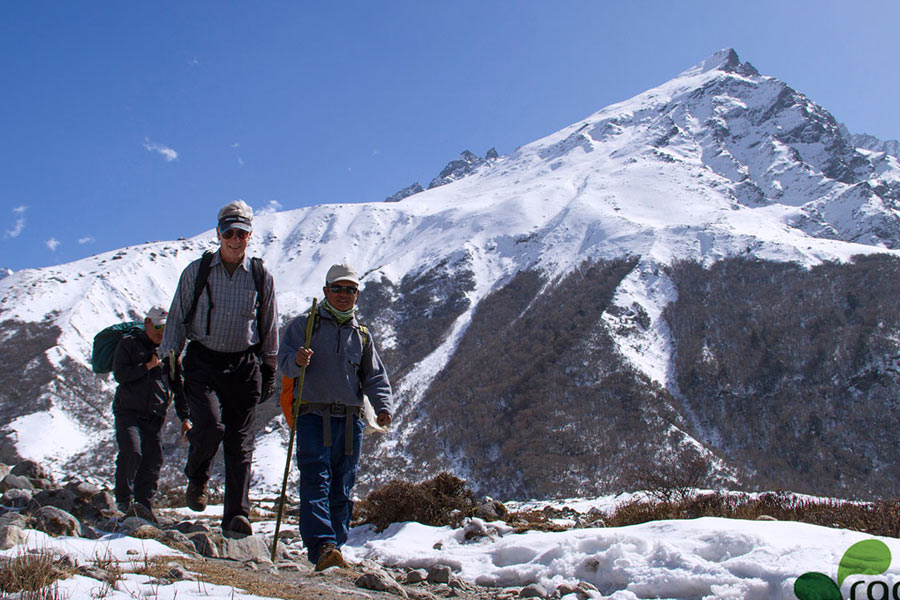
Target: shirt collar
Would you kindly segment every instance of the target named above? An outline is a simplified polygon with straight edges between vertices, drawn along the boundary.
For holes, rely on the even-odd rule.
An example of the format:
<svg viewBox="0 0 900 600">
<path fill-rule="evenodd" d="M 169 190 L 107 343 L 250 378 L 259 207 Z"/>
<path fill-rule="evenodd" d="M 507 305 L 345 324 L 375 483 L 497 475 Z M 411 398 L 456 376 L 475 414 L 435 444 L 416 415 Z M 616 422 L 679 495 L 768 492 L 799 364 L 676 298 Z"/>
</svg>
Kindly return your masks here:
<svg viewBox="0 0 900 600">
<path fill-rule="evenodd" d="M 211 267 L 221 263 L 224 267 L 224 264 L 222 260 L 220 252 L 217 250 L 214 254 L 213 258 L 210 264 Z M 246 252 L 243 259 L 243 260 L 240 264 L 248 273 L 250 270 L 250 261 L 251 259 Z"/>
</svg>

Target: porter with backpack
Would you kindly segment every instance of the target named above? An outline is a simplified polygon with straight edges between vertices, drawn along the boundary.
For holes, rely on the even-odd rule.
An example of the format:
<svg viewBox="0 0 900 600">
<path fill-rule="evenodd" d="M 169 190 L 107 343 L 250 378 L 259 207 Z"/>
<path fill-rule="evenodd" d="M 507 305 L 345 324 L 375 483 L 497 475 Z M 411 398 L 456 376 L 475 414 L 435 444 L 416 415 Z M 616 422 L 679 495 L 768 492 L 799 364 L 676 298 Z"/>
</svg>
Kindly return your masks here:
<svg viewBox="0 0 900 600">
<path fill-rule="evenodd" d="M 123 512 L 154 521 L 152 506 L 163 461 L 160 433 L 166 418 L 170 398 L 174 397 L 178 416 L 183 422 L 188 419 L 187 407 L 181 389 L 172 383 L 159 358 L 157 348 L 162 338 L 167 319 L 166 309 L 155 307 L 148 312 L 140 330 L 132 325 L 107 328 L 95 338 L 92 365 L 96 371 L 111 370 L 118 384 L 113 405 L 118 452 L 116 466 L 114 493 L 118 508 Z M 111 363 L 106 363 L 110 348 L 117 337 Z"/>
</svg>

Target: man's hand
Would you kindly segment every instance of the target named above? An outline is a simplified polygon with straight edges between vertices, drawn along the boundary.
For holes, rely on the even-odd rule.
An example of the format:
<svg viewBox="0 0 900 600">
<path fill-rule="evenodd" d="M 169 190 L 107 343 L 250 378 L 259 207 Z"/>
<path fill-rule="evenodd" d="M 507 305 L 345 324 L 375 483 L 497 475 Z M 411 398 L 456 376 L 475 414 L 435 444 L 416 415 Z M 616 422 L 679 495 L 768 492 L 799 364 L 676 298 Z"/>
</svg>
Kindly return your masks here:
<svg viewBox="0 0 900 600">
<path fill-rule="evenodd" d="M 192 429 L 192 423 L 190 419 L 186 419 L 182 422 L 181 429 L 181 434 L 184 439 L 187 440 L 187 436 L 188 432 Z"/>
<path fill-rule="evenodd" d="M 145 363 L 145 366 L 148 371 L 154 368 L 161 366 L 161 362 L 159 358 L 156 354 L 153 354 L 148 362 Z"/>
<path fill-rule="evenodd" d="M 168 356 L 161 361 L 162 367 L 169 384 L 169 388 L 176 394 L 183 394 L 183 380 L 180 360 L 175 359 L 174 366 L 172 364 L 172 357 Z"/>
<path fill-rule="evenodd" d="M 261 382 L 261 388 L 260 403 L 264 402 L 272 396 L 274 392 L 276 369 L 267 363 L 262 363 L 260 366 Z"/>
<path fill-rule="evenodd" d="M 305 348 L 300 347 L 295 356 L 295 362 L 299 367 L 309 366 L 311 358 L 314 353 L 313 349 Z"/>
<path fill-rule="evenodd" d="M 392 422 L 392 418 L 390 414 L 386 412 L 380 412 L 377 416 L 376 421 L 379 426 L 384 427 L 388 427 Z"/>
</svg>

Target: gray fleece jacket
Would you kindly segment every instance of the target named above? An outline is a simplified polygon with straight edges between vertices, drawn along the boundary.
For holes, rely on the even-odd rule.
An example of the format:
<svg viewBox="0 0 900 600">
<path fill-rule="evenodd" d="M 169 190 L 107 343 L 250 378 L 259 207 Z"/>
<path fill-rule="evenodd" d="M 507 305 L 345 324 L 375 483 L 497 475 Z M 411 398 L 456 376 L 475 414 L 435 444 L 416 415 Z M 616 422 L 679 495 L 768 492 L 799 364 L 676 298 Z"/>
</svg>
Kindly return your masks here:
<svg viewBox="0 0 900 600">
<path fill-rule="evenodd" d="M 310 347 L 314 352 L 306 371 L 302 393 L 302 402 L 321 404 L 340 404 L 359 407 L 363 406 L 363 393 L 368 397 L 376 413 L 385 412 L 393 415 L 393 396 L 387 373 L 374 345 L 371 334 L 367 335 L 365 345 L 355 316 L 343 325 L 339 325 L 332 315 L 320 305 L 317 310 L 319 318 L 312 335 Z M 301 367 L 296 364 L 295 357 L 297 350 L 305 345 L 305 332 L 308 314 L 302 314 L 289 324 L 281 340 L 277 356 L 278 366 L 284 376 L 295 378 L 300 375 Z"/>
</svg>

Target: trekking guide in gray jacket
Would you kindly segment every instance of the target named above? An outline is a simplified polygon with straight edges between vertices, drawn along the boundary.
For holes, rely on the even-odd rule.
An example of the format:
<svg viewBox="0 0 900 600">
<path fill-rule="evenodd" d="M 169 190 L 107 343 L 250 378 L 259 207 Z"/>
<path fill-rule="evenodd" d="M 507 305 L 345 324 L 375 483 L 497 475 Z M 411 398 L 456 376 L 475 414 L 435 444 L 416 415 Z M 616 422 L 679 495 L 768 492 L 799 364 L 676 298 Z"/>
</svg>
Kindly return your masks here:
<svg viewBox="0 0 900 600">
<path fill-rule="evenodd" d="M 301 403 L 336 404 L 351 407 L 362 407 L 364 393 L 368 398 L 376 413 L 383 412 L 393 413 L 391 386 L 385 368 L 375 348 L 371 335 L 364 334 L 355 315 L 341 326 L 327 309 L 320 305 L 314 326 L 310 346 L 315 354 L 305 374 Z M 305 345 L 305 331 L 309 314 L 304 314 L 293 320 L 285 331 L 278 354 L 278 364 L 281 371 L 286 377 L 297 378 L 302 368 L 295 363 L 296 351 Z"/>
</svg>

